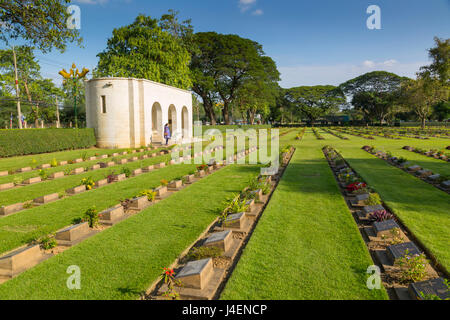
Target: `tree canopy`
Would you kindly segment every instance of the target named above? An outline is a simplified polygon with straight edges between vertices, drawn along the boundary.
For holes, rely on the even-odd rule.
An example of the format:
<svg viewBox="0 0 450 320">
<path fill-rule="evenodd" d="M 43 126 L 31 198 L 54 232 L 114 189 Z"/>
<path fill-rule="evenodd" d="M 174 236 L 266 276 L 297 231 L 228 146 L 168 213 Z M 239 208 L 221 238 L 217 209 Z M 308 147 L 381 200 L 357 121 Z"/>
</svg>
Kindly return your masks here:
<svg viewBox="0 0 450 320">
<path fill-rule="evenodd" d="M 0 24 L 2 31 L 0 34 L 0 40 L 7 43 L 12 40 L 20 38 L 26 41 L 44 52 L 48 52 L 54 47 L 61 51 L 65 51 L 67 42 L 76 42 L 81 45 L 82 40 L 79 36 L 78 30 L 67 28 L 67 20 L 70 16 L 67 12 L 67 6 L 72 1 L 68 0 L 23 0 L 3 1 L 0 1 Z"/>
<path fill-rule="evenodd" d="M 190 88 L 191 82 L 189 67 L 190 55 L 188 51 L 178 39 L 158 25 L 159 20 L 143 15 L 139 15 L 132 24 L 122 27 L 113 30 L 113 36 L 108 40 L 106 49 L 97 55 L 99 58 L 98 68 L 94 71 L 95 76 L 130 77 L 147 79 L 184 89 Z"/>
<path fill-rule="evenodd" d="M 192 53 L 191 69 L 193 78 L 193 91 L 203 99 L 205 111 L 214 124 L 216 120 L 214 105 L 219 101 L 222 106 L 222 115 L 226 124 L 230 124 L 230 109 L 241 91 L 241 99 L 244 91 L 253 93 L 257 85 L 267 93 L 274 81 L 278 81 L 279 75 L 273 60 L 265 56 L 261 45 L 251 40 L 234 35 L 224 35 L 213 32 L 195 33 L 194 38 L 195 49 Z M 251 80 L 260 84 L 250 84 Z M 253 98 L 252 103 L 256 102 Z"/>
<path fill-rule="evenodd" d="M 296 106 L 303 116 L 307 117 L 311 123 L 330 112 L 335 112 L 339 111 L 339 107 L 345 104 L 346 100 L 344 95 L 340 88 L 329 85 L 324 86 L 320 85 L 318 86 L 304 86 L 292 88 L 287 91 L 287 99 Z"/>
</svg>

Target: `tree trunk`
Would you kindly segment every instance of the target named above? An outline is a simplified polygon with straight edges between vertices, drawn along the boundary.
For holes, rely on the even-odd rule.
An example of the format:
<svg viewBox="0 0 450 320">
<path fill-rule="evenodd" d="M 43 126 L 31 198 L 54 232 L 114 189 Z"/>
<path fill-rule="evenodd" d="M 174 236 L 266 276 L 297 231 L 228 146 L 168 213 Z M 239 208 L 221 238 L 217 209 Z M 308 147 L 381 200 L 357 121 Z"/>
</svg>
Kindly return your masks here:
<svg viewBox="0 0 450 320">
<path fill-rule="evenodd" d="M 252 126 L 254 124 L 255 112 L 249 110 L 248 114 L 249 116 L 249 120 L 251 121 L 249 121 Z"/>
<path fill-rule="evenodd" d="M 209 118 L 211 125 L 216 125 L 216 118 L 212 104 L 206 97 L 202 97 L 203 101 L 203 104 L 206 115 Z"/>
<path fill-rule="evenodd" d="M 424 129 L 425 129 L 426 123 L 426 117 L 421 117 L 421 128 Z"/>
<path fill-rule="evenodd" d="M 228 106 L 228 102 L 225 102 L 224 100 L 224 104 L 222 112 L 223 118 L 226 125 L 229 125 L 230 124 L 229 111 L 228 113 L 229 108 Z"/>
</svg>

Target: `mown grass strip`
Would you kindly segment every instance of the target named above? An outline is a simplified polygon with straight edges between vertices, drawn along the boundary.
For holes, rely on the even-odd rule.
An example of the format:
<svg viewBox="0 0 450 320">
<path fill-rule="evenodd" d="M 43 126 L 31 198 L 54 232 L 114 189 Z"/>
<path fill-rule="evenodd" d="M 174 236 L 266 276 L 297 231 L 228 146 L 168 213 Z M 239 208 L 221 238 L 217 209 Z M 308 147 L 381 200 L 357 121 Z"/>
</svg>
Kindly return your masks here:
<svg viewBox="0 0 450 320">
<path fill-rule="evenodd" d="M 366 286 L 367 275 L 365 270 L 373 263 L 352 217 L 338 188 L 332 173 L 313 134 L 309 129 L 302 142 L 295 144 L 297 149 L 239 261 L 221 296 L 222 299 L 387 299 L 386 290 L 369 290 Z"/>
<path fill-rule="evenodd" d="M 168 265 L 201 234 L 204 230 L 218 215 L 225 199 L 245 186 L 249 179 L 259 173 L 259 167 L 231 165 L 225 168 L 160 202 L 144 210 L 140 213 L 48 260 L 0 286 L 0 299 L 137 299 L 159 275 L 163 267 Z M 66 285 L 68 275 L 65 270 L 72 265 L 80 266 L 81 273 L 81 290 L 69 290 Z"/>
</svg>

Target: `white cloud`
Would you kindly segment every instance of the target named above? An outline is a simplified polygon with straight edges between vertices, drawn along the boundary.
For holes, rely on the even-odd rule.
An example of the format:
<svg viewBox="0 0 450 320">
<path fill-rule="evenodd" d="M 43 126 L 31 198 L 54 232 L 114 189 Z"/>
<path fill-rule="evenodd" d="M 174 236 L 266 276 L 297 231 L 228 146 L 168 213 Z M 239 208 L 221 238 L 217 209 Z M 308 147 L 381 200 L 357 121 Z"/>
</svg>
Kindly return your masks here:
<svg viewBox="0 0 450 320">
<path fill-rule="evenodd" d="M 239 0 L 239 5 L 238 5 L 241 11 L 241 12 L 245 12 L 249 10 L 250 8 L 256 4 L 257 0 Z"/>
<path fill-rule="evenodd" d="M 391 72 L 402 76 L 406 76 L 411 78 L 415 78 L 415 74 L 421 66 L 429 64 L 429 62 L 424 62 L 400 63 L 393 59 L 379 62 L 368 60 L 364 61 L 360 64 L 348 64 L 326 65 L 302 65 L 278 68 L 281 74 L 281 80 L 280 85 L 286 88 L 305 85 L 323 85 L 328 84 L 333 85 L 337 85 L 365 73 L 378 70 Z"/>
<path fill-rule="evenodd" d="M 263 10 L 259 9 L 258 9 L 254 11 L 253 10 L 252 15 L 259 16 L 264 14 Z"/>
</svg>

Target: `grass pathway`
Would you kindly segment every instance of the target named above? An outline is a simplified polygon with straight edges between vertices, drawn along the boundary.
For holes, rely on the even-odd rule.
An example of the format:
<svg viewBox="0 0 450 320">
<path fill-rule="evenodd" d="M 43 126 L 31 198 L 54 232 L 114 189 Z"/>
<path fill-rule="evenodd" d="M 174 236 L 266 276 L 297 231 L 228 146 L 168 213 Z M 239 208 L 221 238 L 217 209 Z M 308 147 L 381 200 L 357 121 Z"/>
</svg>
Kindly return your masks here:
<svg viewBox="0 0 450 320">
<path fill-rule="evenodd" d="M 370 290 L 366 288 L 367 267 L 373 263 L 354 221 L 337 186 L 336 182 L 321 150 L 321 145 L 326 144 L 328 140 L 318 141 L 309 129 L 303 141 L 295 144 L 297 149 L 282 179 L 245 250 L 222 295 L 221 299 L 387 299 L 385 290 Z"/>
</svg>

